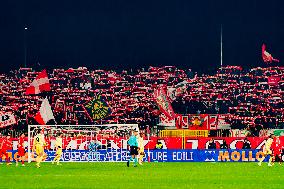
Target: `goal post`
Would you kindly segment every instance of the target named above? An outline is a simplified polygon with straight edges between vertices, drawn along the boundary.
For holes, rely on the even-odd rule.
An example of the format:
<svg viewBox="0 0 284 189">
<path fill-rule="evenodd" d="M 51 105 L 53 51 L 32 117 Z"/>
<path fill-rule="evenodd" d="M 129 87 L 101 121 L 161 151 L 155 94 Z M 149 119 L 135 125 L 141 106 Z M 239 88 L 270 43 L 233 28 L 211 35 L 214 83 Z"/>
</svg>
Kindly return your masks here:
<svg viewBox="0 0 284 189">
<path fill-rule="evenodd" d="M 52 156 L 55 152 L 55 143 L 56 137 L 59 133 L 63 133 L 63 148 L 64 152 L 63 155 L 62 160 L 68 162 L 84 162 L 89 161 L 93 162 L 104 161 L 110 161 L 114 162 L 119 161 L 125 161 L 127 154 L 127 140 L 131 133 L 131 129 L 139 130 L 138 124 L 106 124 L 104 125 L 28 125 L 28 161 L 29 163 L 33 161 L 35 156 L 34 152 L 32 152 L 33 140 L 34 137 L 37 133 L 40 130 L 44 131 L 44 136 L 46 141 L 45 152 L 47 154 L 46 161 L 51 161 Z M 92 153 L 88 151 L 88 146 L 91 140 L 96 142 L 98 150 L 97 150 L 95 155 L 89 154 Z"/>
</svg>

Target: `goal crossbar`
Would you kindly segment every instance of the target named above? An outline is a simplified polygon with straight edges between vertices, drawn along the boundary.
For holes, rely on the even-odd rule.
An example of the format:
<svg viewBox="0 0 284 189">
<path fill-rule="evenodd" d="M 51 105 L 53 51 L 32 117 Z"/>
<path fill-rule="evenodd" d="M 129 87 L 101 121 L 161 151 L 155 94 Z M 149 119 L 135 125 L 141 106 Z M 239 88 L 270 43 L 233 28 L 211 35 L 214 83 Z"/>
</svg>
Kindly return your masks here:
<svg viewBox="0 0 284 189">
<path fill-rule="evenodd" d="M 31 144 L 34 136 L 36 136 L 34 132 L 39 130 L 50 131 L 60 132 L 73 133 L 83 133 L 90 134 L 87 136 L 93 137 L 95 136 L 97 141 L 97 135 L 107 133 L 105 134 L 114 133 L 120 131 L 123 133 L 125 133 L 129 134 L 131 130 L 135 129 L 139 131 L 139 129 L 138 124 L 107 124 L 103 125 L 28 125 L 28 162 L 31 162 L 32 160 Z"/>
</svg>

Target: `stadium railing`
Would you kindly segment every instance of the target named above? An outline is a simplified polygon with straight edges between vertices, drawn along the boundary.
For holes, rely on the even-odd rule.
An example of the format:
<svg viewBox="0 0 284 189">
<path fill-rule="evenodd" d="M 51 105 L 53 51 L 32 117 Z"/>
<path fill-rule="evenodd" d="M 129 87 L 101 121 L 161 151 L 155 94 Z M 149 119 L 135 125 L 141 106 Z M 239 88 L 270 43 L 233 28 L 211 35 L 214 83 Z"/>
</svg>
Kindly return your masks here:
<svg viewBox="0 0 284 189">
<path fill-rule="evenodd" d="M 162 137 L 208 137 L 208 132 L 209 134 L 208 130 L 161 130 L 159 136 Z"/>
</svg>

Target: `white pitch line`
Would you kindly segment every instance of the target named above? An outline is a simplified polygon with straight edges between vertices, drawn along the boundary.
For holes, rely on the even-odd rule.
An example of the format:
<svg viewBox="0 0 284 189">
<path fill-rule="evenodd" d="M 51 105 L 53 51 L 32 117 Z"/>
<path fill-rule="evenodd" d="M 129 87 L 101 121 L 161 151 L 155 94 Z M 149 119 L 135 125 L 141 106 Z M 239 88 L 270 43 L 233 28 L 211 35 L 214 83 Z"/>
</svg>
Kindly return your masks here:
<svg viewBox="0 0 284 189">
<path fill-rule="evenodd" d="M 91 176 L 92 177 L 96 177 L 100 175 L 88 175 L 90 174 L 86 175 L 81 175 L 81 174 L 79 175 L 28 175 L 30 176 L 34 176 L 32 177 L 36 176 L 37 177 L 48 176 L 63 177 L 67 177 L 65 176 L 71 177 L 75 176 L 78 177 L 76 176 L 83 177 L 87 177 Z M 0 175 L 0 179 L 2 177 L 17 177 L 28 176 L 26 175 L 3 175 L 1 177 Z"/>
</svg>

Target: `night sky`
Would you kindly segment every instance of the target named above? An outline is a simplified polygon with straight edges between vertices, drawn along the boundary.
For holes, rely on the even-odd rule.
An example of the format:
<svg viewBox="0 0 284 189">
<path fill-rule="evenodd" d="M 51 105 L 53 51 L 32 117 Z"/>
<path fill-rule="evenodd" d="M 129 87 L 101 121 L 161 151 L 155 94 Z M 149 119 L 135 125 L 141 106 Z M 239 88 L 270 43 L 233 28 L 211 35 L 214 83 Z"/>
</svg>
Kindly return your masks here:
<svg viewBox="0 0 284 189">
<path fill-rule="evenodd" d="M 49 68 L 60 67 L 65 68 L 83 66 L 93 69 L 104 68 L 108 69 L 135 68 L 151 66 L 174 65 L 181 68 L 191 68 L 197 71 L 205 72 L 217 68 L 220 64 L 220 29 L 223 25 L 223 58 L 224 65 L 238 65 L 250 67 L 264 65 L 261 59 L 261 44 L 266 43 L 269 52 L 276 58 L 280 59 L 280 65 L 284 65 L 284 1 L 236 0 L 232 1 L 228 0 L 174 0 L 170 1 L 164 0 L 141 1 L 105 0 L 87 0 L 77 1 L 63 0 L 53 1 L 39 0 L 35 1 L 31 0 L 1 1 L 0 16 L 0 72 L 6 72 L 24 65 L 24 28 L 27 27 L 26 33 L 27 51 L 27 66 L 37 68 L 38 61 L 42 68 Z"/>
</svg>

